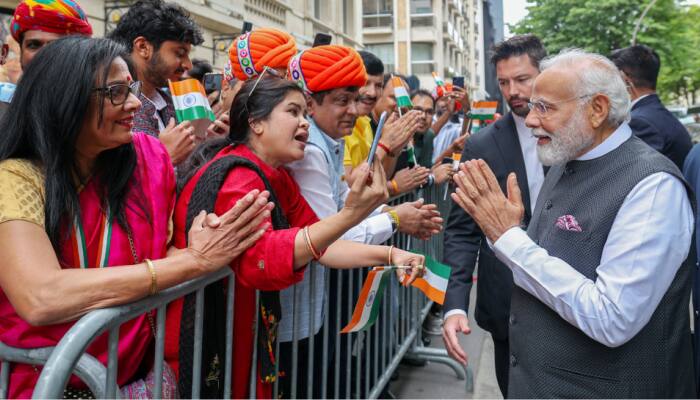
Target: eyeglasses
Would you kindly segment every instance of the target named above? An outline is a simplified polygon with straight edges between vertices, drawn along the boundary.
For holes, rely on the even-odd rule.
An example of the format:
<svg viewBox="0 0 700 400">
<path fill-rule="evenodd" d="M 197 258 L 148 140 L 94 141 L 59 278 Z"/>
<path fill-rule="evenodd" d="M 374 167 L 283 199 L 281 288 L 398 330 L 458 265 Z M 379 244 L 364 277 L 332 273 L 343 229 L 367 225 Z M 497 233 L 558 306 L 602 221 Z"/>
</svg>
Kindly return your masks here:
<svg viewBox="0 0 700 400">
<path fill-rule="evenodd" d="M 134 81 L 128 84 L 122 83 L 110 85 L 110 86 L 94 88 L 93 91 L 104 92 L 108 98 L 109 97 L 111 104 L 115 106 L 119 106 L 125 103 L 130 93 L 137 97 L 140 96 L 142 84 L 140 81 Z"/>
<path fill-rule="evenodd" d="M 579 100 L 593 96 L 593 93 L 584 95 L 568 99 L 556 102 L 546 102 L 541 100 L 537 101 L 531 101 L 527 103 L 527 105 L 530 111 L 535 111 L 539 115 L 545 117 L 553 105 L 562 104 L 573 101 Z"/>
</svg>

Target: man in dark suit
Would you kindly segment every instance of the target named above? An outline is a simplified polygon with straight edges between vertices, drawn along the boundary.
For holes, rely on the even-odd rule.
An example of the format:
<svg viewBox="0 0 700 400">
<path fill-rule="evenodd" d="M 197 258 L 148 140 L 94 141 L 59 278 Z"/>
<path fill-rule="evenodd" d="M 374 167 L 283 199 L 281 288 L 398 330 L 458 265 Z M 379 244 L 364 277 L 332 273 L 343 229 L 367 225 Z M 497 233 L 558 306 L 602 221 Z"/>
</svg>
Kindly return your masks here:
<svg viewBox="0 0 700 400">
<path fill-rule="evenodd" d="M 609 57 L 620 70 L 627 85 L 632 102 L 631 117 L 629 124 L 634 134 L 675 163 L 678 168 L 682 170 L 684 161 L 692 146 L 691 138 L 683 125 L 664 106 L 656 93 L 656 85 L 660 67 L 660 60 L 658 54 L 648 46 L 642 45 L 636 45 L 616 50 Z"/>
<path fill-rule="evenodd" d="M 457 333 L 470 334 L 467 315 L 473 272 L 479 259 L 479 274 L 475 317 L 479 326 L 491 333 L 495 344 L 495 361 L 498 384 L 503 396 L 507 395 L 509 356 L 509 342 L 508 338 L 510 305 L 513 280 L 511 271 L 496 258 L 479 227 L 469 215 L 454 203 L 449 215 L 445 236 L 444 262 L 452 267 L 444 304 L 443 338 L 449 354 L 459 362 L 466 364 L 466 355 L 458 342 Z M 547 53 L 538 38 L 531 34 L 513 37 L 495 46 L 492 51 L 491 62 L 495 63 L 500 90 L 512 110 L 496 122 L 470 137 L 466 143 L 461 160 L 484 159 L 494 171 L 501 187 L 505 190 L 507 177 L 510 172 L 516 172 L 526 209 L 524 223 L 527 224 L 544 178 L 544 169 L 536 154 L 537 141 L 523 122 L 529 111 L 527 103 L 531 94 L 532 84 L 539 72 L 539 62 Z"/>
</svg>

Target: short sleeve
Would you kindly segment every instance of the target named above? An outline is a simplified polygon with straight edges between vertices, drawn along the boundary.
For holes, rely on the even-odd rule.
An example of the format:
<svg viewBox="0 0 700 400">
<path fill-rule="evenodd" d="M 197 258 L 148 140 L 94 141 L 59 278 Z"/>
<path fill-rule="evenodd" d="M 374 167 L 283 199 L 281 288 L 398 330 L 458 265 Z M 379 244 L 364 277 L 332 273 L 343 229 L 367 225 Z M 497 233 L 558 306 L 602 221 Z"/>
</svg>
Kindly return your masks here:
<svg viewBox="0 0 700 400">
<path fill-rule="evenodd" d="M 0 163 L 0 223 L 15 220 L 23 220 L 44 227 L 45 214 L 44 210 L 45 200 L 44 192 L 43 175 L 39 169 L 29 161 L 25 160 L 8 159 Z"/>
</svg>

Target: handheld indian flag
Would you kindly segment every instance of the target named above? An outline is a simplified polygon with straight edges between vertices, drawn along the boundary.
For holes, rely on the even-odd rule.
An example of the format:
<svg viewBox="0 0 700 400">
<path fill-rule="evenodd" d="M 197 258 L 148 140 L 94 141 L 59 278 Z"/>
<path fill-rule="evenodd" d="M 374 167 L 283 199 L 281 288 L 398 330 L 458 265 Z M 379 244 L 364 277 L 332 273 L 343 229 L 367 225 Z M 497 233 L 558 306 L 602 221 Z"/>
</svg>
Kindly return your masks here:
<svg viewBox="0 0 700 400">
<path fill-rule="evenodd" d="M 394 93 L 396 100 L 398 109 L 405 108 L 412 108 L 412 103 L 408 93 L 402 82 L 401 78 L 397 77 L 392 77 L 392 84 L 394 89 Z"/>
<path fill-rule="evenodd" d="M 188 79 L 180 81 L 169 81 L 169 85 L 173 101 L 178 123 L 190 120 L 195 128 L 195 133 L 198 137 L 202 137 L 206 132 L 207 128 L 216 118 L 210 106 L 203 86 L 197 79 Z"/>
<path fill-rule="evenodd" d="M 437 73 L 436 72 L 432 72 L 432 75 L 434 79 L 436 86 L 440 87 L 444 87 L 445 85 L 445 84 L 441 77 L 437 75 Z"/>
<path fill-rule="evenodd" d="M 393 268 L 375 267 L 369 273 L 364 283 L 357 303 L 354 310 L 351 320 L 348 325 L 341 330 L 341 333 L 358 332 L 366 329 L 372 326 L 376 320 L 380 309 L 383 294 L 392 272 Z"/>
<path fill-rule="evenodd" d="M 430 257 L 425 256 L 425 266 L 426 270 L 424 276 L 415 280 L 411 285 L 419 289 L 431 300 L 439 304 L 443 304 L 450 274 L 451 274 L 451 268 L 438 262 Z M 403 279 L 404 281 L 409 279 L 409 275 L 405 275 Z"/>
<path fill-rule="evenodd" d="M 477 101 L 473 103 L 471 114 L 471 118 L 478 120 L 490 120 L 494 119 L 494 115 L 498 106 L 498 102 L 494 101 Z"/>
</svg>

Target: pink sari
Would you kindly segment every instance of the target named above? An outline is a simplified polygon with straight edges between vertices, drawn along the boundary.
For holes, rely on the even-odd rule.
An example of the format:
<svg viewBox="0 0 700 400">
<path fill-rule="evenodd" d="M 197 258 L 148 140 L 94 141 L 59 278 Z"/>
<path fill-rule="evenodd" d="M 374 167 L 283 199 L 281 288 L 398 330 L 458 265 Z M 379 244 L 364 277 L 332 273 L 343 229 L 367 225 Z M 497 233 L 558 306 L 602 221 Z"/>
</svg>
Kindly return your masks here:
<svg viewBox="0 0 700 400">
<path fill-rule="evenodd" d="M 153 260 L 165 257 L 170 237 L 170 222 L 175 201 L 175 181 L 173 168 L 166 150 L 157 139 L 143 134 L 134 134 L 133 141 L 137 156 L 137 165 L 134 172 L 134 188 L 127 199 L 126 216 L 132 231 L 138 261 L 148 258 Z M 74 322 L 38 327 L 31 326 L 17 315 L 4 293 L 0 290 L 0 341 L 10 346 L 22 348 L 32 348 L 56 345 Z M 118 352 L 118 385 L 122 386 L 132 381 L 147 353 L 153 337 L 148 318 L 144 315 L 121 325 Z M 90 181 L 79 195 L 86 248 L 90 267 L 95 267 L 101 240 L 102 217 L 101 200 L 96 190 L 95 182 Z M 9 398 L 30 398 L 42 368 L 23 365 L 13 365 L 10 378 Z M 131 265 L 135 263 L 127 232 L 114 221 L 107 264 L 108 266 Z M 74 252 L 74 238 L 72 234 L 70 238 L 61 248 L 62 268 L 79 268 L 80 264 Z M 107 365 L 107 333 L 95 340 L 86 351 Z M 74 376 L 68 384 L 79 388 L 86 386 Z"/>
</svg>

